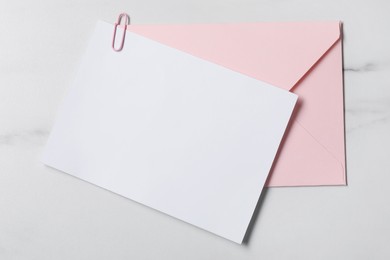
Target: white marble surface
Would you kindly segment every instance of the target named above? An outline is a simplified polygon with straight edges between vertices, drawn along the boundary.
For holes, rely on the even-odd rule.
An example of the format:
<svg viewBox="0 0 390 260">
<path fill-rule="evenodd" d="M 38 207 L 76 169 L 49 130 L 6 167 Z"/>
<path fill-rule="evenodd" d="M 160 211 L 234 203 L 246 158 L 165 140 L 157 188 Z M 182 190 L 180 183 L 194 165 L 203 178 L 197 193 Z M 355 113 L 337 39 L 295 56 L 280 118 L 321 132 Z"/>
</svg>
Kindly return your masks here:
<svg viewBox="0 0 390 260">
<path fill-rule="evenodd" d="M 386 0 L 358 1 L 344 0 L 332 1 L 326 0 L 193 0 L 181 1 L 177 0 L 79 1 L 51 1 L 47 0 L 27 1 L 0 1 L 0 259 L 227 259 L 390 259 L 390 151 L 390 18 L 389 14 L 390 2 Z M 57 108 L 74 74 L 96 20 L 114 21 L 120 11 L 130 12 L 133 23 L 170 23 L 323 20 L 342 20 L 344 25 L 345 98 L 348 187 L 282 188 L 267 189 L 247 244 L 240 246 L 69 176 L 43 166 L 38 160 L 55 117 Z"/>
</svg>

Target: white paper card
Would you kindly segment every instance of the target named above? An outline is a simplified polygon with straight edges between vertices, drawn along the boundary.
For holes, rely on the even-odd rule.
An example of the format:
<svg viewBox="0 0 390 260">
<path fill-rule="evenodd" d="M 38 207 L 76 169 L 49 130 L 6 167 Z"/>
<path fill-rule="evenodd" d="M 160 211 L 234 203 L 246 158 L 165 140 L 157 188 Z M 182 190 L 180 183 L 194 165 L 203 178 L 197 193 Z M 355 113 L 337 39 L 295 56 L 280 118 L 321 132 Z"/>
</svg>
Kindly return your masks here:
<svg viewBox="0 0 390 260">
<path fill-rule="evenodd" d="M 127 32 L 124 48 L 121 52 L 114 52 L 111 47 L 113 25 L 103 22 L 98 22 L 80 66 L 79 71 L 60 109 L 45 150 L 43 160 L 45 164 L 77 177 L 238 243 L 242 241 L 297 99 L 296 95 L 130 32 Z M 116 35 L 122 35 L 120 28 Z"/>
</svg>

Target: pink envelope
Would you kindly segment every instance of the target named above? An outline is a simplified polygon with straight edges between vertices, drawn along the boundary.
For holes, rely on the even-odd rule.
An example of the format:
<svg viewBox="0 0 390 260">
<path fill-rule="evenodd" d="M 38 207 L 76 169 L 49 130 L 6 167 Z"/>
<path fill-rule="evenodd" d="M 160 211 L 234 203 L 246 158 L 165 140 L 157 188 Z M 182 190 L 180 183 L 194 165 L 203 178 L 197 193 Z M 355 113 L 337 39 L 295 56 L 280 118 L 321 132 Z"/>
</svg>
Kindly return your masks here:
<svg viewBox="0 0 390 260">
<path fill-rule="evenodd" d="M 129 30 L 191 54 L 284 89 L 289 90 L 299 95 L 299 100 L 296 111 L 274 164 L 273 169 L 268 181 L 268 186 L 303 186 L 326 185 L 346 185 L 344 135 L 344 118 L 341 27 L 340 22 L 288 22 L 282 23 L 215 24 L 171 25 L 130 25 Z"/>
</svg>

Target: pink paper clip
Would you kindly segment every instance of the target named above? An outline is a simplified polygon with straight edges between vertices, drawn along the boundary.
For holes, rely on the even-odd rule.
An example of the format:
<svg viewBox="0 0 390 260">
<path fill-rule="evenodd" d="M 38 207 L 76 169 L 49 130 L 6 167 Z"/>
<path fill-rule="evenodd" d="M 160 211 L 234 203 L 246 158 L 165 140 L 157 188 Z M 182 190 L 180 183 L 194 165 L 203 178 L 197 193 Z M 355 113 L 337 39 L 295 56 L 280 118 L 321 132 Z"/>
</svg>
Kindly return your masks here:
<svg viewBox="0 0 390 260">
<path fill-rule="evenodd" d="M 127 27 L 130 23 L 130 19 L 129 15 L 125 13 L 121 13 L 118 18 L 117 22 L 115 23 L 113 36 L 112 43 L 112 47 L 114 51 L 118 52 L 122 50 L 123 49 L 126 33 Z M 116 34 L 118 25 L 120 25 L 124 16 L 126 18 L 124 26 L 124 29 L 122 37 L 121 44 L 118 49 L 115 46 Z"/>
</svg>

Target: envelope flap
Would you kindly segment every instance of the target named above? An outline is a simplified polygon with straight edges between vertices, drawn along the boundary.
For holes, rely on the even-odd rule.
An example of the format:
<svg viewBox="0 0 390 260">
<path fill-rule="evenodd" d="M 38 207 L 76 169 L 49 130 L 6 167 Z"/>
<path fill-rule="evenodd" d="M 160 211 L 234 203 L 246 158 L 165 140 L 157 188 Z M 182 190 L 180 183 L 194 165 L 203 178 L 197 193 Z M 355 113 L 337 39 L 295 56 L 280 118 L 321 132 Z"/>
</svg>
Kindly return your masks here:
<svg viewBox="0 0 390 260">
<path fill-rule="evenodd" d="M 328 50 L 340 37 L 340 22 L 298 22 L 264 23 L 222 24 L 161 25 L 133 25 L 127 28 L 132 31 L 170 46 L 208 60 L 247 75 L 288 90 L 292 88 Z M 194 44 L 188 44 L 189 40 Z"/>
</svg>

